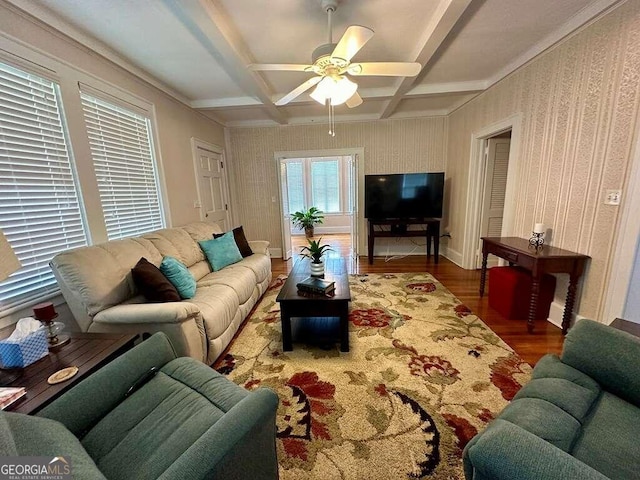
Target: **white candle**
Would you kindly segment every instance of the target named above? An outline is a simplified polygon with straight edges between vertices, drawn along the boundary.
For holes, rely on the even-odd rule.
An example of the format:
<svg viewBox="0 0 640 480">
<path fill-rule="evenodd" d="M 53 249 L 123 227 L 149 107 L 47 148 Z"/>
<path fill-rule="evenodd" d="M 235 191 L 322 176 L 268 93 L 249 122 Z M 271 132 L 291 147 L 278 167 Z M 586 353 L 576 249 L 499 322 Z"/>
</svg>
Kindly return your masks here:
<svg viewBox="0 0 640 480">
<path fill-rule="evenodd" d="M 545 232 L 544 225 L 541 223 L 536 223 L 534 226 L 533 232 L 539 234 L 541 234 Z"/>
</svg>

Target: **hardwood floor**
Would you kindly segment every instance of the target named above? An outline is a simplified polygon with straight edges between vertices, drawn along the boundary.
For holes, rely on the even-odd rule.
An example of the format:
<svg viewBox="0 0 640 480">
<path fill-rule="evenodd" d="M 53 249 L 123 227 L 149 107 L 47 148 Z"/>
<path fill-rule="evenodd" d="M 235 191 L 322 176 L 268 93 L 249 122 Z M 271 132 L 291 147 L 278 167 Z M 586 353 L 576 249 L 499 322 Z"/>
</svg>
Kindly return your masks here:
<svg viewBox="0 0 640 480">
<path fill-rule="evenodd" d="M 507 319 L 489 306 L 487 294 L 481 299 L 479 295 L 480 271 L 464 270 L 442 256 L 436 266 L 432 257 L 428 262 L 424 254 L 423 256 L 410 256 L 385 262 L 383 257 L 376 257 L 373 264 L 369 265 L 366 256 L 353 259 L 348 262 L 350 273 L 380 273 L 429 272 L 435 277 L 478 316 L 527 362 L 533 366 L 545 353 L 561 353 L 563 341 L 561 330 L 548 322 L 537 321 L 534 334 L 527 333 L 526 320 L 516 321 Z M 322 243 L 328 243 L 334 251 L 329 255 L 339 255 L 346 258 L 350 253 L 349 235 L 322 235 Z M 293 260 L 272 259 L 272 268 L 274 276 L 287 273 L 292 269 Z M 299 252 L 301 247 L 307 243 L 303 236 L 292 237 L 294 252 Z"/>
</svg>

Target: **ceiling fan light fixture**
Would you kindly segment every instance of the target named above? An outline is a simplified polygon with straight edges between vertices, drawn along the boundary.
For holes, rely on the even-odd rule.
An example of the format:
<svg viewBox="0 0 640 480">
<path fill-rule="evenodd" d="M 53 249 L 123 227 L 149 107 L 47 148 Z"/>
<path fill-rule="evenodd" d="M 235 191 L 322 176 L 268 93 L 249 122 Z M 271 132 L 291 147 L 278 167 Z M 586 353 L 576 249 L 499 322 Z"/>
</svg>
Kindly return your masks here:
<svg viewBox="0 0 640 480">
<path fill-rule="evenodd" d="M 323 105 L 325 105 L 327 100 L 330 100 L 331 106 L 341 105 L 351 98 L 357 91 L 358 85 L 344 76 L 340 77 L 336 79 L 328 76 L 323 78 L 310 95 L 314 100 Z"/>
</svg>

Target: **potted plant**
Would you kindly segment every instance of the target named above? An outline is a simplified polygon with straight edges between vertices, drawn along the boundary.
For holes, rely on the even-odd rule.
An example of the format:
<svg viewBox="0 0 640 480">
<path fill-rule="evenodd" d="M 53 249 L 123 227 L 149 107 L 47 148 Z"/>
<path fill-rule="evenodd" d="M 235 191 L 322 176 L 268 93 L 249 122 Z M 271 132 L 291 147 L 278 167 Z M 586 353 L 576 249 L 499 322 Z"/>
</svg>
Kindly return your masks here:
<svg viewBox="0 0 640 480">
<path fill-rule="evenodd" d="M 296 228 L 304 229 L 306 238 L 311 238 L 314 234 L 314 225 L 322 223 L 324 218 L 323 212 L 315 207 L 311 207 L 305 211 L 297 211 L 291 215 L 291 221 Z"/>
<path fill-rule="evenodd" d="M 328 244 L 321 245 L 322 238 L 316 240 L 308 240 L 308 245 L 301 248 L 301 255 L 311 260 L 311 276 L 324 276 L 324 264 L 321 257 L 328 251 L 333 251 Z"/>
</svg>

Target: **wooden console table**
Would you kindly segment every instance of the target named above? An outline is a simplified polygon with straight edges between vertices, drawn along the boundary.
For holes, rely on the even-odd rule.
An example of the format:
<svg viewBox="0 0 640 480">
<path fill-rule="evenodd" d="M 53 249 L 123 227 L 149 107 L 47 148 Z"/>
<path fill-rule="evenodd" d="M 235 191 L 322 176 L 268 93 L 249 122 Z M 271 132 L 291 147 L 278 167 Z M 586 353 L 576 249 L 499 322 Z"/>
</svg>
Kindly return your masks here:
<svg viewBox="0 0 640 480">
<path fill-rule="evenodd" d="M 483 237 L 483 255 L 480 288 L 480 296 L 484 296 L 487 266 L 487 258 L 490 253 L 508 261 L 511 265 L 515 264 L 528 270 L 532 273 L 532 287 L 527 326 L 529 333 L 533 332 L 537 306 L 540 284 L 542 276 L 547 273 L 562 273 L 569 274 L 570 279 L 567 292 L 562 324 L 563 335 L 567 333 L 574 307 L 577 283 L 584 270 L 586 262 L 590 257 L 585 255 L 546 245 L 541 249 L 537 250 L 529 245 L 529 240 L 515 237 Z"/>
<path fill-rule="evenodd" d="M 369 228 L 368 239 L 368 260 L 369 264 L 373 264 L 374 243 L 376 237 L 426 237 L 426 242 L 427 258 L 431 257 L 431 245 L 433 239 L 434 249 L 434 260 L 437 265 L 439 258 L 440 219 L 432 218 L 418 218 L 416 219 L 368 219 Z M 376 229 L 376 227 L 389 226 L 400 226 L 404 229 L 399 231 L 391 229 L 386 231 L 381 228 Z M 418 230 L 408 230 L 409 225 L 424 225 L 425 228 Z"/>
</svg>

